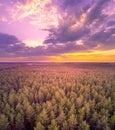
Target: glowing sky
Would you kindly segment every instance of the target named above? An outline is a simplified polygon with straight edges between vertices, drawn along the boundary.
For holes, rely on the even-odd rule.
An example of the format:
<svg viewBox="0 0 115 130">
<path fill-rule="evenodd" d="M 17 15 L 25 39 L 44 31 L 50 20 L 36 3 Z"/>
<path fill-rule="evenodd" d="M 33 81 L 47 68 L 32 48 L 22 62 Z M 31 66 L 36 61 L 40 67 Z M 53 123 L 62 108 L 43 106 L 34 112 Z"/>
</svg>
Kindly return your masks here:
<svg viewBox="0 0 115 130">
<path fill-rule="evenodd" d="M 0 0 L 0 61 L 61 61 L 100 61 L 115 61 L 115 0 Z"/>
</svg>

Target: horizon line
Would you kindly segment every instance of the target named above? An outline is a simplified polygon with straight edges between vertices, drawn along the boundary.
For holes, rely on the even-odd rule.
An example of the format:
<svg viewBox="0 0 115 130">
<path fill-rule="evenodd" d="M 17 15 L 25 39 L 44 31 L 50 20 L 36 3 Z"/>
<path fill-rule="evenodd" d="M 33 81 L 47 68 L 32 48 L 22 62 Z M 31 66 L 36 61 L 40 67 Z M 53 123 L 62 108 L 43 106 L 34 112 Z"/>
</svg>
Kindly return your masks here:
<svg viewBox="0 0 115 130">
<path fill-rule="evenodd" d="M 0 61 L 0 63 L 115 63 L 115 61 Z"/>
</svg>

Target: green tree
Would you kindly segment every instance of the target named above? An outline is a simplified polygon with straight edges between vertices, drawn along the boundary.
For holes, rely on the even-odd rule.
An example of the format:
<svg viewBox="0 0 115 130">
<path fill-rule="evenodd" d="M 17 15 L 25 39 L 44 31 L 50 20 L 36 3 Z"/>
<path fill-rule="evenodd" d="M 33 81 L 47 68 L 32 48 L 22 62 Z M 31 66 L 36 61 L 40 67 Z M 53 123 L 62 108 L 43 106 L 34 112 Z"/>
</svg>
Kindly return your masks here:
<svg viewBox="0 0 115 130">
<path fill-rule="evenodd" d="M 49 122 L 49 118 L 47 112 L 46 108 L 45 110 L 44 108 L 41 113 L 37 116 L 37 122 L 41 122 L 45 127 Z"/>
<path fill-rule="evenodd" d="M 59 130 L 59 126 L 58 126 L 56 121 L 53 119 L 52 121 L 51 119 L 51 123 L 48 127 L 48 130 Z"/>
<path fill-rule="evenodd" d="M 114 130 L 115 128 L 115 115 L 112 115 L 110 119 L 110 125 L 112 130 Z"/>
<path fill-rule="evenodd" d="M 9 125 L 8 118 L 3 114 L 1 114 L 0 117 L 0 130 L 7 130 L 7 129 Z"/>
<path fill-rule="evenodd" d="M 69 130 L 69 127 L 67 122 L 66 119 L 63 123 L 62 130 Z"/>
<path fill-rule="evenodd" d="M 70 130 L 74 130 L 75 129 L 77 124 L 77 120 L 74 114 L 71 114 L 68 120 Z"/>
<path fill-rule="evenodd" d="M 88 125 L 86 121 L 82 121 L 79 125 L 79 127 L 78 125 L 79 130 L 90 130 L 90 126 Z"/>
<path fill-rule="evenodd" d="M 15 92 L 16 91 L 12 90 L 9 95 L 9 104 L 14 107 L 15 106 L 17 101 Z"/>
<path fill-rule="evenodd" d="M 15 120 L 16 129 L 19 130 L 24 128 L 24 119 L 23 114 L 22 116 L 19 112 L 15 118 L 16 122 Z"/>
<path fill-rule="evenodd" d="M 62 125 L 65 120 L 65 112 L 64 114 L 63 110 L 61 110 L 58 117 L 57 116 L 57 120 L 58 124 L 62 126 Z"/>
<path fill-rule="evenodd" d="M 35 126 L 34 130 L 45 130 L 45 127 L 39 122 L 37 122 L 36 127 Z"/>
</svg>

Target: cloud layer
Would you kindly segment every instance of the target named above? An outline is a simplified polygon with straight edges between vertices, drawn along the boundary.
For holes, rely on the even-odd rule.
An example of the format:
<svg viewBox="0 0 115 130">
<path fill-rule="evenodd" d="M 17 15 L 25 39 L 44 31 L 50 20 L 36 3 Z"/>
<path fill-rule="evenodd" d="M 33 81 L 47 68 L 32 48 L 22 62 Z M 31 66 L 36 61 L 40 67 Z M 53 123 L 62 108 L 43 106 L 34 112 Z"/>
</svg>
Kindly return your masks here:
<svg viewBox="0 0 115 130">
<path fill-rule="evenodd" d="M 0 19 L 0 23 L 7 22 L 11 22 L 22 21 L 21 23 L 22 25 L 24 20 L 28 21 L 28 23 L 45 32 L 44 33 L 48 32 L 48 37 L 42 40 L 44 44 L 38 44 L 38 46 L 34 48 L 26 45 L 23 40 L 16 38 L 19 36 L 12 35 L 8 35 L 11 33 L 6 34 L 1 32 L 0 35 L 0 57 L 23 56 L 35 56 L 56 55 L 71 52 L 79 52 L 97 50 L 108 50 L 115 49 L 115 13 L 114 15 L 115 9 L 115 1 L 113 0 L 57 0 L 43 0 L 45 1 L 39 0 L 11 0 L 3 1 L 5 0 L 0 0 L 1 13 Z M 39 32 L 38 35 L 39 38 Z M 25 40 L 26 41 L 29 39 Z"/>
</svg>

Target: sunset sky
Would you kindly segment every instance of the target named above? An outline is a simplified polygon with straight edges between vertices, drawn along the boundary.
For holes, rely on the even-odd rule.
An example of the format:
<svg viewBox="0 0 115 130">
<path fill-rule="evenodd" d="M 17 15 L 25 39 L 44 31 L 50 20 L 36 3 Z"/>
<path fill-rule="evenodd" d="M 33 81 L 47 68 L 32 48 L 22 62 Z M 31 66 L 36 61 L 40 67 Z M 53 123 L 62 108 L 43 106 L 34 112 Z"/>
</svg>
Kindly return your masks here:
<svg viewBox="0 0 115 130">
<path fill-rule="evenodd" d="M 65 62 L 82 61 L 87 62 L 85 61 L 92 62 L 115 62 L 115 0 L 0 0 L 0 62 L 7 61 L 48 61 L 53 62 L 51 61 Z"/>
</svg>

